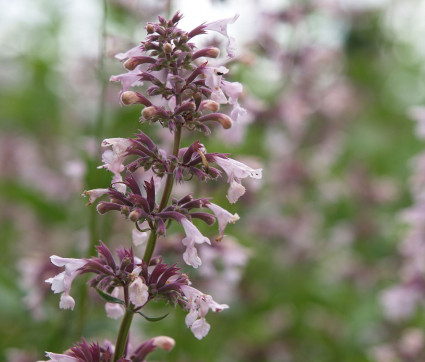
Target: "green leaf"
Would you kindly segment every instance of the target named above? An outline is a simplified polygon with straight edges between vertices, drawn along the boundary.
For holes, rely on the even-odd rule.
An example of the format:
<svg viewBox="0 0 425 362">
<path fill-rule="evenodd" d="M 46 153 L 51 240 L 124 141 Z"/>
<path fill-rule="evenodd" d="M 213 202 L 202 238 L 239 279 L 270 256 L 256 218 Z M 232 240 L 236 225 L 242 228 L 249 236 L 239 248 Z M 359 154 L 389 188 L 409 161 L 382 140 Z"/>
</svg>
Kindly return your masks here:
<svg viewBox="0 0 425 362">
<path fill-rule="evenodd" d="M 137 313 L 144 317 L 147 320 L 151 322 L 154 322 L 159 321 L 163 319 L 168 316 L 169 313 L 166 314 L 160 317 L 149 317 L 142 313 L 143 312 L 138 311 Z"/>
<path fill-rule="evenodd" d="M 124 305 L 125 303 L 123 300 L 116 298 L 96 288 L 95 289 L 102 298 L 106 301 L 110 303 L 113 303 L 120 304 Z"/>
</svg>

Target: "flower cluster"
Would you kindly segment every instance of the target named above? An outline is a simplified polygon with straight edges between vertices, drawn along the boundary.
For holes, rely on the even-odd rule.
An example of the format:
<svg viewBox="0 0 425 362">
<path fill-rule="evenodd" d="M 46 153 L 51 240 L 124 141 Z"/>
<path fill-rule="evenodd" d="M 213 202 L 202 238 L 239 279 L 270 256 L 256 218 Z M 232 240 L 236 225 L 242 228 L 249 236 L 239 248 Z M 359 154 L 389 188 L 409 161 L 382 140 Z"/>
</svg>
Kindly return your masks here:
<svg viewBox="0 0 425 362">
<path fill-rule="evenodd" d="M 99 361 L 100 362 L 112 362 L 114 354 L 114 347 L 110 342 L 106 341 L 102 347 L 97 343 L 88 343 L 84 338 L 82 342 L 77 343 L 63 354 L 48 352 L 46 354 L 50 361 L 61 362 Z M 148 354 L 154 351 L 158 348 L 169 351 L 174 347 L 175 342 L 172 338 L 164 336 L 159 336 L 150 339 L 140 344 L 136 349 L 117 360 L 117 362 L 125 362 L 129 361 L 136 362 L 143 362 Z"/>
<path fill-rule="evenodd" d="M 84 259 L 72 259 L 53 256 L 51 262 L 60 267 L 65 267 L 65 271 L 47 280 L 55 293 L 62 293 L 60 307 L 74 309 L 75 302 L 70 293 L 72 281 L 78 274 L 95 273 L 89 283 L 105 301 L 105 308 L 108 316 L 115 319 L 124 316 L 114 352 L 114 360 L 142 360 L 146 354 L 158 345 L 155 338 L 140 346 L 128 359 L 124 352 L 133 313 L 150 320 L 141 310 L 152 300 L 162 300 L 187 311 L 186 324 L 197 338 L 201 339 L 208 334 L 210 327 L 205 318 L 209 310 L 217 313 L 229 306 L 215 302 L 212 297 L 194 288 L 188 277 L 175 265 L 164 264 L 161 256 L 154 253 L 159 236 L 165 237 L 170 224 L 174 222 L 180 225 L 186 235 L 181 241 L 185 248 L 182 257 L 185 263 L 195 268 L 203 265 L 195 245 L 212 243 L 193 223 L 193 219 L 200 219 L 208 225 L 219 223 L 217 241 L 223 240 L 226 224 L 236 222 L 240 218 L 204 197 L 196 198 L 191 192 L 179 198 L 171 197 L 174 183 L 183 183 L 193 179 L 201 181 L 216 180 L 225 172 L 230 186 L 226 197 L 233 204 L 246 192 L 240 181 L 248 177 L 260 180 L 262 169 L 254 169 L 219 152 L 210 153 L 198 140 L 185 147 L 181 145 L 183 132 L 200 131 L 209 136 L 212 124 L 217 123 L 227 130 L 245 111 L 238 102 L 243 87 L 240 83 L 227 81 L 222 77 L 230 71 L 218 63 L 210 64 L 211 59 L 219 57 L 219 49 L 212 47 L 197 49 L 192 39 L 211 30 L 226 36 L 228 56 L 233 56 L 233 39 L 227 35 L 227 26 L 235 21 L 237 17 L 200 25 L 188 33 L 177 27 L 182 15 L 178 12 L 168 21 L 159 16 L 159 23 L 148 23 L 146 28 L 148 35 L 141 45 L 117 55 L 128 72 L 111 77 L 111 81 L 121 82 L 120 102 L 125 105 L 142 105 L 140 121 L 162 126 L 174 135 L 174 143 L 170 155 L 141 130 L 132 138 L 108 138 L 101 143 L 104 148 L 101 167 L 113 174 L 110 186 L 85 191 L 83 195 L 88 196 L 90 205 L 96 202 L 99 215 L 115 210 L 134 224 L 140 239 L 148 239 L 143 258 L 138 258 L 131 248 L 120 247 L 117 251 L 118 261 L 114 258 L 109 248 L 102 242 L 97 246 L 98 256 Z M 110 347 L 101 348 L 96 344 L 89 345 L 84 341 L 73 348 L 65 355 L 72 359 L 90 355 L 93 360 L 109 361 L 113 351 Z M 229 104 L 231 108 L 230 116 L 219 111 L 221 104 Z M 143 86 L 144 94 L 129 89 L 134 86 Z"/>
</svg>

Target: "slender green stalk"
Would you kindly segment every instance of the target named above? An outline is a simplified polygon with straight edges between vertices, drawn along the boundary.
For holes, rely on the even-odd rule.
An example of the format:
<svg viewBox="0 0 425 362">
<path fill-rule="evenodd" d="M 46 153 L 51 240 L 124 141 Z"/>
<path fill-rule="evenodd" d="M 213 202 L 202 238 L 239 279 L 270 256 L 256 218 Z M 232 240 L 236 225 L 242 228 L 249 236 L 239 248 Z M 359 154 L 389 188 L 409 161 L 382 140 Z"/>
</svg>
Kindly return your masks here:
<svg viewBox="0 0 425 362">
<path fill-rule="evenodd" d="M 132 321 L 134 315 L 133 311 L 128 308 L 127 308 L 121 324 L 116 344 L 115 349 L 114 357 L 113 361 L 115 362 L 122 357 L 123 357 L 127 343 L 127 342 L 129 331 Z"/>
<path fill-rule="evenodd" d="M 156 229 L 152 229 L 151 231 L 147 245 L 143 259 L 147 264 L 148 266 L 152 257 L 154 249 L 155 249 L 157 237 Z"/>
<path fill-rule="evenodd" d="M 173 168 L 167 176 L 163 194 L 161 200 L 159 207 L 159 211 L 163 210 L 167 205 L 170 197 L 174 181 Z M 147 245 L 144 256 L 144 260 L 148 265 L 152 257 L 155 248 L 157 237 L 156 229 L 152 229 Z M 174 134 L 174 138 L 173 155 L 177 156 L 180 148 L 181 136 L 181 130 L 182 132 L 181 126 L 177 126 L 176 130 Z"/>
</svg>

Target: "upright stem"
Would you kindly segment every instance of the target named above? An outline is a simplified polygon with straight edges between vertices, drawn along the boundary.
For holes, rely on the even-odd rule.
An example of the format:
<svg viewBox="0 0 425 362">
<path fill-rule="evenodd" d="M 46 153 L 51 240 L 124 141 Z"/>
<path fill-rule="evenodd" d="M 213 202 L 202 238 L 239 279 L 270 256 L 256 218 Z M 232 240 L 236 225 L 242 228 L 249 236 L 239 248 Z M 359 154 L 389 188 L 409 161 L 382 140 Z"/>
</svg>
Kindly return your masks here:
<svg viewBox="0 0 425 362">
<path fill-rule="evenodd" d="M 105 115 L 106 94 L 107 82 L 105 81 L 104 68 L 104 60 L 106 53 L 106 44 L 107 4 L 107 0 L 102 0 L 103 12 L 101 22 L 101 27 L 99 37 L 98 64 L 98 78 L 100 86 L 100 96 L 95 124 L 92 130 L 92 134 L 97 142 L 101 139 Z M 86 252 L 87 259 L 95 253 L 95 245 L 99 239 L 99 230 L 98 215 L 95 208 L 90 208 L 89 213 L 89 245 Z M 83 330 L 88 311 L 87 289 L 85 283 L 81 285 L 80 298 L 80 306 L 75 331 L 77 338 L 80 338 Z M 96 178 L 96 174 L 88 175 L 87 186 L 90 189 L 98 184 Z M 87 165 L 87 169 L 91 171 L 93 162 L 91 158 L 88 158 Z"/>
<path fill-rule="evenodd" d="M 130 327 L 132 322 L 133 316 L 134 315 L 133 311 L 128 308 L 127 308 L 121 324 L 116 344 L 115 349 L 114 357 L 113 361 L 115 362 L 122 357 L 123 357 L 127 343 L 128 336 Z"/>
<path fill-rule="evenodd" d="M 154 249 L 156 244 L 157 236 L 156 229 L 152 229 L 150 234 L 149 238 L 145 252 L 143 260 L 145 261 L 148 266 L 149 264 L 153 254 Z"/>
<path fill-rule="evenodd" d="M 174 169 L 171 169 L 167 176 L 163 194 L 161 200 L 159 207 L 159 211 L 163 210 L 167 206 L 171 193 L 173 187 L 174 179 L 173 173 Z M 156 229 L 152 229 L 149 238 L 144 256 L 144 260 L 148 266 L 152 256 L 155 248 L 157 237 Z M 182 132 L 181 126 L 177 126 L 174 134 L 174 138 L 173 155 L 177 156 L 180 148 L 181 134 L 181 130 Z"/>
</svg>

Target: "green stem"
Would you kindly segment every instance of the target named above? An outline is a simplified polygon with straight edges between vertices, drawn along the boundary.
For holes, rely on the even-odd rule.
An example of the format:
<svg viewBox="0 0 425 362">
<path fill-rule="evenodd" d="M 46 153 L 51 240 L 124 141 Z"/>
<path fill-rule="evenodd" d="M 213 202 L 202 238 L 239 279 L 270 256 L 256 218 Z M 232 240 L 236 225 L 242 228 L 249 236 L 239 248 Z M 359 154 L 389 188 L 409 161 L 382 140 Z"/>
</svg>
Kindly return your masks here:
<svg viewBox="0 0 425 362">
<path fill-rule="evenodd" d="M 161 200 L 159 207 L 159 211 L 161 211 L 167 206 L 171 193 L 173 187 L 174 179 L 173 173 L 174 169 L 171 169 L 167 176 L 163 194 Z M 149 265 L 151 259 L 155 248 L 157 237 L 156 228 L 152 229 L 147 245 L 144 256 L 144 261 Z M 177 126 L 174 134 L 174 138 L 173 155 L 177 156 L 180 148 L 181 134 L 182 129 L 181 126 Z"/>
<path fill-rule="evenodd" d="M 127 343 L 128 337 L 129 332 L 132 321 L 134 314 L 132 310 L 128 309 L 127 308 L 124 317 L 122 321 L 116 343 L 114 357 L 113 361 L 115 362 L 119 359 L 123 357 Z"/>
<path fill-rule="evenodd" d="M 100 85 L 100 96 L 95 124 L 92 130 L 93 135 L 98 142 L 101 139 L 105 115 L 106 94 L 107 82 L 105 81 L 104 68 L 104 59 L 106 55 L 106 38 L 107 8 L 107 0 L 102 0 L 103 4 L 103 10 L 99 40 L 98 65 L 98 77 Z M 95 246 L 99 239 L 99 230 L 98 215 L 95 207 L 91 207 L 89 211 L 89 245 L 85 257 L 88 258 L 95 254 L 96 251 Z M 87 288 L 84 282 L 81 287 L 79 302 L 79 308 L 78 319 L 76 324 L 75 333 L 78 339 L 81 337 L 88 312 Z M 95 188 L 98 183 L 97 175 L 91 171 L 96 162 L 89 157 L 87 163 L 88 172 L 90 173 L 87 178 L 87 189 Z"/>
<path fill-rule="evenodd" d="M 149 264 L 151 259 L 155 248 L 157 237 L 156 229 L 152 229 L 151 231 L 147 245 L 143 259 L 146 263 L 148 266 Z"/>
</svg>

